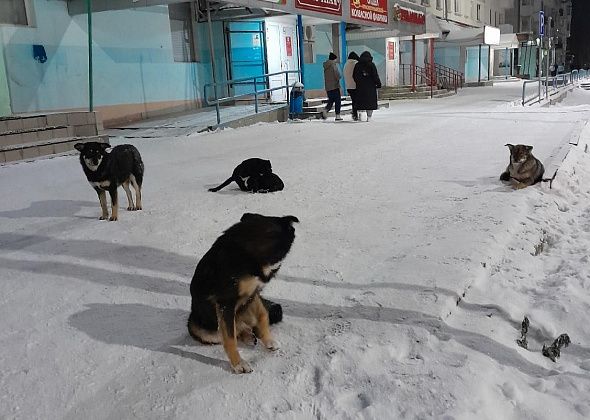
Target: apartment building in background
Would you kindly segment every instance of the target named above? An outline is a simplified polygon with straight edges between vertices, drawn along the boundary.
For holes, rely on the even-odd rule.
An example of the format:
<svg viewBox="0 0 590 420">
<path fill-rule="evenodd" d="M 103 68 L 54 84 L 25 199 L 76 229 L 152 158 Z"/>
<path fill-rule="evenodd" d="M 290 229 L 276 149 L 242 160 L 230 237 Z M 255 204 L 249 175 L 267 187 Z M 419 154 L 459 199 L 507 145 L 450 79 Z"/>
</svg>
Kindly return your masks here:
<svg viewBox="0 0 590 420">
<path fill-rule="evenodd" d="M 572 5 L 572 0 L 521 0 L 520 9 L 519 32 L 527 33 L 531 33 L 535 39 L 538 37 L 539 19 L 539 11 L 544 9 L 546 27 L 545 36 L 551 38 L 551 43 L 550 64 L 557 64 L 565 67 L 569 64 L 566 55 L 567 45 L 567 41 L 571 33 Z"/>
</svg>

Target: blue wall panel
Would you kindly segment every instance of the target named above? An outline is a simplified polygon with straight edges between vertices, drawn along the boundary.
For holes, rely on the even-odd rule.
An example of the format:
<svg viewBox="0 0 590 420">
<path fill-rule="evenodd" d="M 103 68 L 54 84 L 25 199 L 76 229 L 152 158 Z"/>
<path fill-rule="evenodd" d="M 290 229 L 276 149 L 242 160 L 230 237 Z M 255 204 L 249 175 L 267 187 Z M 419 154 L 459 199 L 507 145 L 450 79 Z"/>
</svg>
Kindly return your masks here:
<svg viewBox="0 0 590 420">
<path fill-rule="evenodd" d="M 203 97 L 203 85 L 211 81 L 211 65 L 209 55 L 207 26 L 203 24 L 196 25 L 196 34 L 199 62 L 174 62 L 168 10 L 165 5 L 146 8 L 95 13 L 93 17 L 94 91 L 95 105 L 138 104 L 163 101 L 194 101 Z M 56 109 L 81 108 L 88 106 L 88 58 L 86 24 L 86 16 L 68 16 L 66 2 L 48 2 L 44 0 L 35 0 L 35 8 L 37 28 L 13 27 L 0 27 L 6 58 L 7 75 L 12 95 L 13 112 L 27 112 Z M 226 68 L 222 25 L 218 22 L 213 25 L 218 80 L 226 80 Z M 32 44 L 44 45 L 48 60 L 43 64 L 34 60 L 32 52 Z"/>
</svg>

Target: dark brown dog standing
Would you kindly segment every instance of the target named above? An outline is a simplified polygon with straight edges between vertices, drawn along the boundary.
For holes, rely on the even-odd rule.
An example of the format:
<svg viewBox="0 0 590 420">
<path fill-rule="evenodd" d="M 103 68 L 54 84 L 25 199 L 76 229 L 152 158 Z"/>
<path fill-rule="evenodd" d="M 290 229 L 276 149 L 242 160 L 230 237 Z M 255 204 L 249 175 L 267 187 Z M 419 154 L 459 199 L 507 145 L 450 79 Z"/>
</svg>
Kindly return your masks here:
<svg viewBox="0 0 590 420">
<path fill-rule="evenodd" d="M 142 195 L 141 191 L 144 173 L 144 165 L 140 153 L 133 145 L 127 144 L 115 146 L 108 152 L 111 147 L 108 143 L 94 142 L 86 142 L 84 143 L 77 143 L 73 146 L 80 152 L 80 162 L 88 181 L 97 193 L 102 211 L 100 219 L 114 221 L 118 220 L 118 197 L 117 190 L 119 186 L 123 186 L 128 200 L 128 211 L 142 210 Z M 107 190 L 111 198 L 111 216 L 109 219 L 106 195 Z M 136 195 L 135 204 L 130 189 L 130 184 L 134 188 Z"/>
</svg>

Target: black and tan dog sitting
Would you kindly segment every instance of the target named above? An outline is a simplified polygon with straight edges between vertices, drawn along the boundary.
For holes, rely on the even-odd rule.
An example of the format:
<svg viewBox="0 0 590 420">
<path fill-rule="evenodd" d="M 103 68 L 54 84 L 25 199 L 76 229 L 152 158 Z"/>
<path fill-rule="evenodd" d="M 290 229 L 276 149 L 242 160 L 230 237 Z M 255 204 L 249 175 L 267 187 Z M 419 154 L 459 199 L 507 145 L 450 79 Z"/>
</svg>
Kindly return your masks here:
<svg viewBox="0 0 590 420">
<path fill-rule="evenodd" d="M 117 190 L 119 186 L 123 186 L 128 200 L 128 210 L 142 210 L 142 195 L 141 191 L 144 173 L 144 165 L 139 151 L 132 145 L 126 144 L 113 147 L 110 152 L 106 150 L 112 147 L 107 143 L 97 142 L 86 142 L 84 143 L 77 143 L 73 146 L 80 152 L 80 162 L 89 183 L 97 192 L 102 212 L 100 219 L 114 221 L 118 220 L 118 199 Z M 111 198 L 111 217 L 109 218 L 107 205 L 106 192 L 107 190 Z M 136 192 L 136 201 L 134 202 L 129 186 L 131 184 Z"/>
<path fill-rule="evenodd" d="M 299 221 L 295 216 L 269 217 L 257 214 L 245 213 L 240 222 L 232 226 L 221 235 L 198 263 L 190 287 L 192 302 L 187 328 L 192 337 L 206 344 L 214 344 L 223 343 L 224 349 L 229 359 L 232 370 L 237 373 L 248 373 L 252 371 L 248 363 L 241 358 L 237 348 L 237 338 L 250 342 L 259 339 L 268 350 L 276 350 L 278 345 L 273 338 L 269 325 L 282 320 L 282 309 L 280 305 L 263 299 L 260 295 L 261 290 L 272 278 L 280 267 L 280 263 L 287 256 L 295 237 L 295 230 L 292 224 Z"/>
<path fill-rule="evenodd" d="M 510 161 L 505 171 L 500 176 L 500 181 L 512 182 L 515 188 L 520 189 L 537 183 L 543 181 L 544 169 L 543 164 L 531 153 L 533 146 L 518 144 L 520 145 L 505 144 L 510 150 Z"/>
</svg>

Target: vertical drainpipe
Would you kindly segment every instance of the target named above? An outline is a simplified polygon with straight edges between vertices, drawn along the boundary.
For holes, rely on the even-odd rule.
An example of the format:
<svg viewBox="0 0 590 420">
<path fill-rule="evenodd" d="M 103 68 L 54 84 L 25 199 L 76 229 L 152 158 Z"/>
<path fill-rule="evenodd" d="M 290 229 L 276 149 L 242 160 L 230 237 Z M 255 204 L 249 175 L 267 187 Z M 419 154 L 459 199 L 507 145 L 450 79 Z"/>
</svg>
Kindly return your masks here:
<svg viewBox="0 0 590 420">
<path fill-rule="evenodd" d="M 340 22 L 340 35 L 341 53 L 340 53 L 342 58 L 341 61 L 343 66 L 347 59 L 347 55 L 346 32 L 346 22 Z M 345 96 L 346 92 L 346 83 L 344 77 L 341 78 L 343 90 L 342 94 L 343 93 Z"/>
<path fill-rule="evenodd" d="M 432 86 L 436 86 L 438 82 L 437 83 L 436 76 L 436 64 L 434 61 L 434 38 L 428 38 L 428 52 L 430 56 L 430 81 L 432 85 Z"/>
<path fill-rule="evenodd" d="M 302 16 L 297 14 L 297 22 L 298 44 L 299 57 L 300 79 L 301 83 L 304 83 L 304 36 L 303 29 Z"/>
<path fill-rule="evenodd" d="M 488 45 L 488 57 L 487 76 L 487 80 L 490 81 L 491 79 L 491 64 L 492 52 L 491 47 L 492 46 Z"/>
<path fill-rule="evenodd" d="M 412 92 L 416 92 L 416 36 L 412 34 L 412 59 L 411 74 Z"/>
<path fill-rule="evenodd" d="M 92 0 L 86 0 L 87 12 L 87 22 L 88 44 L 88 76 L 89 98 L 89 111 L 93 112 L 94 109 L 93 104 L 93 68 L 92 45 Z"/>
<path fill-rule="evenodd" d="M 220 115 L 220 109 L 218 101 L 218 87 L 216 81 L 216 72 L 215 55 L 213 41 L 213 34 L 211 18 L 210 9 L 210 4 L 209 0 L 206 1 L 207 13 L 208 28 L 209 38 L 208 36 L 212 73 L 212 79 L 214 90 L 215 105 L 216 113 L 216 117 L 217 125 L 220 125 L 221 120 Z"/>
<path fill-rule="evenodd" d="M 483 45 L 479 44 L 478 64 L 478 86 L 481 82 L 481 62 L 482 50 L 482 46 Z"/>
</svg>

